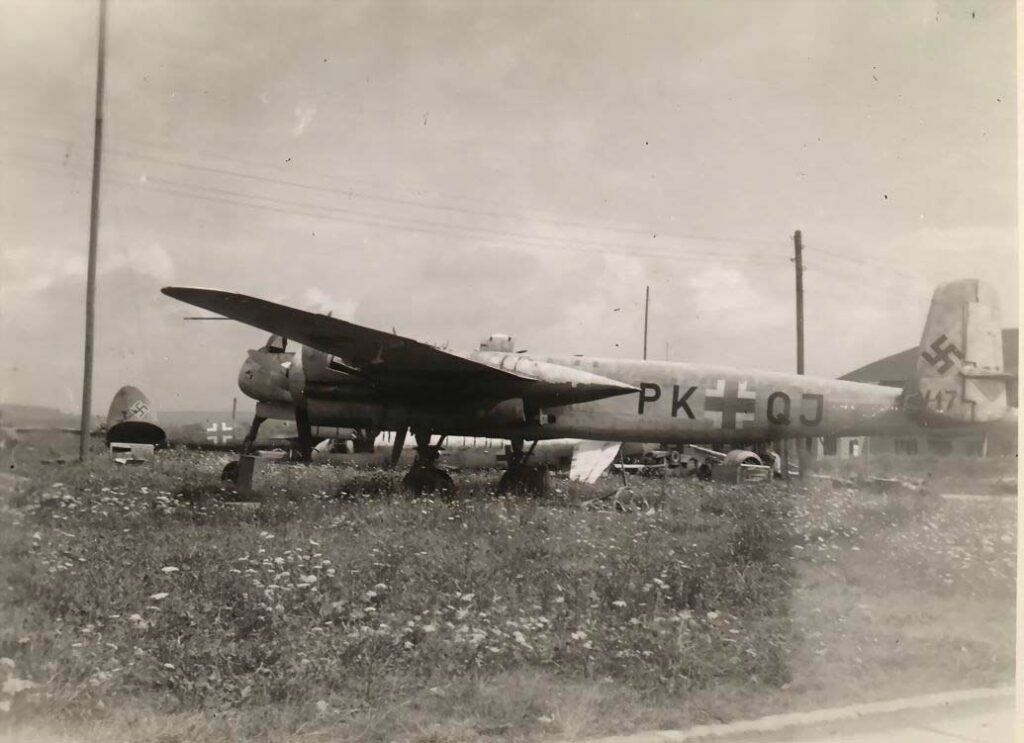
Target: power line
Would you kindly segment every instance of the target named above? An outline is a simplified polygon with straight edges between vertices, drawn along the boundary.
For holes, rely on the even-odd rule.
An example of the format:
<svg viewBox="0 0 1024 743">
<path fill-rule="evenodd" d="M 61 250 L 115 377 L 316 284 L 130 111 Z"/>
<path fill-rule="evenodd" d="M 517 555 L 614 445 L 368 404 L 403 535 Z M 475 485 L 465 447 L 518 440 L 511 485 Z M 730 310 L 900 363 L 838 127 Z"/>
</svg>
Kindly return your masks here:
<svg viewBox="0 0 1024 743">
<path fill-rule="evenodd" d="M 160 192 L 209 202 L 262 210 L 394 230 L 451 237 L 484 237 L 511 244 L 541 249 L 570 250 L 578 252 L 612 254 L 634 257 L 659 258 L 673 260 L 687 260 L 691 257 L 721 260 L 736 260 L 751 264 L 780 267 L 785 264 L 769 259 L 715 251 L 697 251 L 675 250 L 665 253 L 635 248 L 640 246 L 530 235 L 459 224 L 447 224 L 415 219 L 397 219 L 384 215 L 330 206 L 307 204 L 196 184 L 175 182 L 169 179 L 147 176 L 147 190 Z M 121 179 L 120 185 L 137 185 L 138 179 L 132 174 L 109 170 L 110 175 Z M 12 155 L 13 159 L 47 166 L 63 172 L 68 170 L 53 163 L 35 160 L 22 155 Z M 7 159 L 8 164 L 18 164 Z"/>
<path fill-rule="evenodd" d="M 389 203 L 416 208 L 444 211 L 474 216 L 535 222 L 579 229 L 600 230 L 627 234 L 661 236 L 663 240 L 690 240 L 728 244 L 743 244 L 763 246 L 781 246 L 781 241 L 763 239 L 737 238 L 699 234 L 671 232 L 658 233 L 637 227 L 619 227 L 567 220 L 563 218 L 553 219 L 535 216 L 536 211 L 528 215 L 472 209 L 444 204 L 434 204 L 392 196 L 384 196 L 354 189 L 321 186 L 288 179 L 275 178 L 151 155 L 114 148 L 108 148 L 109 152 L 126 158 L 151 161 L 177 167 L 275 185 L 346 196 L 352 198 Z M 61 137 L 22 133 L 21 136 L 65 143 Z M 217 156 L 223 159 L 250 165 L 256 165 L 246 161 Z M 144 140 L 133 140 L 149 147 Z"/>
</svg>

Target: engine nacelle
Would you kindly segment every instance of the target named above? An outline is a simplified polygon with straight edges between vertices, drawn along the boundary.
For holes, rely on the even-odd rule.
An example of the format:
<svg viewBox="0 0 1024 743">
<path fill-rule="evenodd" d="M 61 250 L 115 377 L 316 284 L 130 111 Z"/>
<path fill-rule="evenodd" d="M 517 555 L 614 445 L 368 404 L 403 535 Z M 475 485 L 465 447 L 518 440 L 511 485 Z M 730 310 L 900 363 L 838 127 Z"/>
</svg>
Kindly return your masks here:
<svg viewBox="0 0 1024 743">
<path fill-rule="evenodd" d="M 542 409 L 520 398 L 510 398 L 502 401 L 488 408 L 483 408 L 478 411 L 477 417 L 484 420 L 489 424 L 510 425 L 520 425 L 524 424 L 537 425 L 545 425 L 554 421 L 554 417 L 549 415 Z"/>
<path fill-rule="evenodd" d="M 502 425 L 519 425 L 527 422 L 527 415 L 526 408 L 522 399 L 516 398 L 501 401 L 488 408 L 482 408 L 477 411 L 477 417 L 491 423 Z"/>
</svg>

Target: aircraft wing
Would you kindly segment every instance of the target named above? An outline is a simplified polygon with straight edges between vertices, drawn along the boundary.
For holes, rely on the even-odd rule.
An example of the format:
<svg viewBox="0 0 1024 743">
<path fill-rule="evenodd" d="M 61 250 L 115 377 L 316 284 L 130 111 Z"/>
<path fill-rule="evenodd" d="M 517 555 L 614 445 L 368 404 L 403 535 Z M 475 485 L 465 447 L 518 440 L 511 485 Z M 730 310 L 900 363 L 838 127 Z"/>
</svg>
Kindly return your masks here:
<svg viewBox="0 0 1024 743">
<path fill-rule="evenodd" d="M 363 376 L 382 386 L 402 387 L 430 385 L 455 388 L 464 391 L 468 385 L 477 390 L 536 381 L 534 377 L 482 363 L 415 340 L 369 328 L 321 314 L 312 313 L 241 294 L 217 290 L 185 287 L 166 287 L 161 290 L 165 295 L 303 344 L 335 356 L 339 370 Z"/>
<path fill-rule="evenodd" d="M 612 462 L 620 449 L 621 442 L 616 442 L 581 440 L 574 446 L 570 470 L 570 480 L 593 484 Z"/>
</svg>

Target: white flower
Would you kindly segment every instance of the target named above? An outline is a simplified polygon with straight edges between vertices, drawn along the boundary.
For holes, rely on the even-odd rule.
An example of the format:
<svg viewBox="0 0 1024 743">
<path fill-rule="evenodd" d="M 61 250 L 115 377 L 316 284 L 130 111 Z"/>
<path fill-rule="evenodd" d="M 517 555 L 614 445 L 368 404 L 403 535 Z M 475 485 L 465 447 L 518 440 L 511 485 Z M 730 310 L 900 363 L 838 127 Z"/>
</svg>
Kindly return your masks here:
<svg viewBox="0 0 1024 743">
<path fill-rule="evenodd" d="M 583 640 L 587 638 L 586 632 L 580 630 L 572 633 L 570 637 L 574 640 Z"/>
<path fill-rule="evenodd" d="M 708 620 L 715 620 L 719 616 L 719 612 L 715 611 L 711 611 L 706 614 Z"/>
<path fill-rule="evenodd" d="M 37 684 L 29 680 L 20 679 L 12 677 L 6 680 L 2 686 L 2 692 L 6 695 L 15 695 L 23 691 L 34 688 Z"/>
<path fill-rule="evenodd" d="M 169 574 L 174 573 L 179 571 L 179 568 L 172 566 L 166 566 L 160 569 L 162 573 Z"/>
<path fill-rule="evenodd" d="M 627 605 L 625 601 L 623 600 L 617 600 L 612 602 L 612 605 L 619 608 L 625 608 Z"/>
<path fill-rule="evenodd" d="M 160 592 L 153 594 L 149 597 L 151 600 L 160 601 L 170 595 L 166 592 Z"/>
</svg>

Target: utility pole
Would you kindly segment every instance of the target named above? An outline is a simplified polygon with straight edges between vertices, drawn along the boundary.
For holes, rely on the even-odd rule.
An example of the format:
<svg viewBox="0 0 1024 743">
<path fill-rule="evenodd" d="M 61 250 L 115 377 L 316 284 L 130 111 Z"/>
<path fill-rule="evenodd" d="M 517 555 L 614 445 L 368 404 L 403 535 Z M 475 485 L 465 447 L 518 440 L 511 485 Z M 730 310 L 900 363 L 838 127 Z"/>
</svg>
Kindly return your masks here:
<svg viewBox="0 0 1024 743">
<path fill-rule="evenodd" d="M 94 152 L 91 191 L 90 229 L 86 295 L 86 312 L 82 407 L 81 413 L 79 458 L 82 462 L 87 458 L 90 427 L 94 336 L 94 317 L 98 227 L 99 223 L 99 207 L 105 66 L 106 20 L 106 0 L 99 0 L 98 50 L 95 107 Z"/>
<path fill-rule="evenodd" d="M 796 289 L 796 321 L 797 343 L 797 375 L 803 375 L 805 370 L 804 363 L 804 331 L 802 237 L 800 229 L 794 232 L 794 254 Z M 797 439 L 797 449 L 799 472 L 800 479 L 804 479 L 807 466 L 811 438 Z"/>
<path fill-rule="evenodd" d="M 803 308 L 803 288 L 802 239 L 801 230 L 796 230 L 794 235 L 796 294 L 796 322 L 797 344 L 797 374 L 804 375 L 804 331 Z"/>
<path fill-rule="evenodd" d="M 643 351 L 643 359 L 647 360 L 648 334 L 649 306 L 650 292 L 650 288 L 647 284 L 645 292 L 644 326 Z"/>
</svg>

